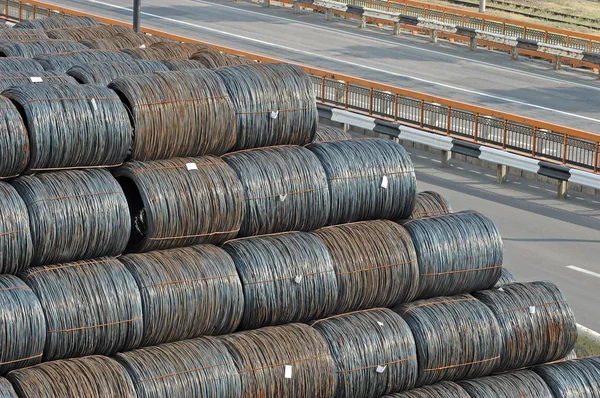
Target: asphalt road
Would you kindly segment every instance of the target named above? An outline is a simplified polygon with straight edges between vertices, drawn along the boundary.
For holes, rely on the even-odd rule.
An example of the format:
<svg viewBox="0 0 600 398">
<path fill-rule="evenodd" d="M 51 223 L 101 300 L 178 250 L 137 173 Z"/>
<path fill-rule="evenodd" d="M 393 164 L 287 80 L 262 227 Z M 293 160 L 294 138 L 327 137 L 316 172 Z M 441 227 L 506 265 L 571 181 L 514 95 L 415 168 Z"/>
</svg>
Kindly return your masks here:
<svg viewBox="0 0 600 398">
<path fill-rule="evenodd" d="M 305 12 L 296 17 L 291 10 L 274 7 L 267 10 L 248 3 L 220 2 L 210 3 L 198 0 L 143 0 L 143 25 L 216 43 L 396 85 L 592 131 L 600 131 L 600 86 L 591 73 L 568 69 L 558 72 L 551 71 L 548 64 L 529 60 L 511 62 L 507 55 L 482 50 L 472 54 L 462 46 L 449 44 L 433 45 L 422 39 L 405 34 L 397 38 L 374 29 L 359 30 L 345 21 L 325 22 L 323 16 Z M 504 238 L 506 250 L 505 264 L 520 281 L 550 280 L 558 284 L 575 310 L 579 323 L 600 332 L 600 320 L 597 316 L 600 280 L 600 198 L 573 194 L 568 201 L 554 200 L 556 187 L 513 177 L 504 185 L 496 185 L 494 171 L 480 169 L 454 160 L 451 169 L 441 169 L 433 154 L 411 150 L 417 170 L 420 190 L 434 189 L 446 196 L 456 210 L 475 209 L 491 217 L 497 224 Z M 54 3 L 123 20 L 131 19 L 131 12 L 118 1 L 62 0 Z"/>
</svg>

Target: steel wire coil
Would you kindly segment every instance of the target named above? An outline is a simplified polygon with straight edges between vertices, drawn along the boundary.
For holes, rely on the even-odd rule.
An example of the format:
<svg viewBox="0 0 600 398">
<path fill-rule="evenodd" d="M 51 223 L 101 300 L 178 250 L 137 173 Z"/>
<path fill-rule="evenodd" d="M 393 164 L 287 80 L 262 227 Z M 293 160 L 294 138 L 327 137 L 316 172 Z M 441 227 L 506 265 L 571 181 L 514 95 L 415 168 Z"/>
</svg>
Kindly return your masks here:
<svg viewBox="0 0 600 398">
<path fill-rule="evenodd" d="M 84 50 L 74 51 L 41 55 L 35 58 L 42 66 L 46 70 L 57 71 L 55 72 L 65 73 L 72 67 L 76 65 L 92 62 L 123 61 L 131 60 L 132 58 L 123 52 L 115 51 L 110 51 L 90 49 L 86 49 Z"/>
<path fill-rule="evenodd" d="M 79 41 L 89 48 L 103 50 L 112 50 L 119 51 L 127 49 L 145 48 L 159 42 L 163 42 L 165 40 L 156 36 L 152 36 L 141 33 L 131 32 L 117 35 L 107 38 L 92 38 L 81 40 Z"/>
<path fill-rule="evenodd" d="M 228 241 L 222 247 L 231 256 L 241 280 L 245 301 L 241 329 L 254 329 L 258 327 L 308 321 L 329 315 L 335 307 L 338 294 L 338 287 L 332 260 L 326 246 L 316 237 L 306 232 L 290 232 Z"/>
<path fill-rule="evenodd" d="M 600 357 L 579 359 L 558 362 L 551 364 L 546 364 L 532 368 L 545 382 L 556 398 L 600 398 Z"/>
<path fill-rule="evenodd" d="M 0 378 L 0 398 L 19 398 L 14 389 L 12 385 L 8 379 L 1 377 Z"/>
<path fill-rule="evenodd" d="M 129 252 L 139 252 L 164 249 L 206 243 L 218 244 L 235 237 L 239 230 L 244 215 L 244 199 L 242 186 L 232 169 L 224 162 L 218 158 L 209 156 L 198 158 L 180 158 L 160 161 L 140 162 L 129 162 L 115 172 L 117 178 L 123 187 L 129 203 L 133 226 L 128 248 Z"/>
<path fill-rule="evenodd" d="M 312 143 L 326 142 L 333 141 L 344 140 L 348 140 L 352 138 L 352 136 L 341 128 L 326 125 L 318 124 L 316 132 L 313 138 Z"/>
<path fill-rule="evenodd" d="M 206 69 L 206 67 L 201 63 L 195 60 L 189 59 L 183 60 L 173 60 L 161 61 L 169 70 L 174 71 L 178 71 L 198 69 Z"/>
<path fill-rule="evenodd" d="M 413 389 L 408 391 L 386 395 L 380 398 L 471 398 L 469 394 L 464 389 L 454 382 L 444 381 L 435 384 Z"/>
<path fill-rule="evenodd" d="M 124 61 L 116 61 L 92 62 L 76 65 L 70 68 L 67 73 L 80 83 L 85 84 L 94 84 L 103 86 L 107 86 L 114 80 L 123 76 L 145 74 L 161 71 L 168 71 L 167 67 L 161 63 L 156 61 L 136 60 L 128 60 Z"/>
<path fill-rule="evenodd" d="M 43 357 L 44 361 L 97 354 L 112 355 L 119 351 L 133 349 L 139 346 L 143 333 L 143 318 L 140 292 L 135 280 L 123 264 L 113 257 L 101 257 L 96 259 L 47 266 L 33 267 L 23 272 L 20 276 L 34 292 L 41 304 L 46 320 L 47 332 Z"/>
<path fill-rule="evenodd" d="M 36 61 L 32 58 L 18 57 L 0 57 L 0 72 L 13 72 L 15 71 L 28 72 L 32 73 L 38 71 L 44 71 L 43 67 Z"/>
<path fill-rule="evenodd" d="M 0 41 L 0 57 L 16 57 L 35 58 L 44 54 L 59 53 L 74 51 L 79 51 L 88 49 L 84 45 L 74 41 L 70 41 L 47 39 L 36 39 L 32 40 L 10 41 Z"/>
<path fill-rule="evenodd" d="M 37 19 L 27 20 L 21 21 L 14 25 L 13 28 L 18 29 L 38 29 L 47 30 L 74 27 L 97 26 L 101 25 L 97 20 L 91 17 L 82 16 L 58 15 L 59 16 L 54 16 Z"/>
<path fill-rule="evenodd" d="M 389 309 L 374 309 L 334 316 L 317 321 L 312 325 L 327 342 L 336 367 L 336 397 L 342 398 L 347 397 L 375 398 L 387 393 L 402 391 L 414 387 L 417 377 L 417 362 L 415 341 L 409 327 L 401 317 Z"/>
<path fill-rule="evenodd" d="M 242 398 L 309 397 L 329 398 L 335 395 L 335 365 L 326 343 L 316 330 L 305 324 L 290 324 L 283 326 L 274 326 L 217 337 L 226 346 L 233 358 L 241 378 L 242 388 Z"/>
<path fill-rule="evenodd" d="M 418 292 L 419 274 L 415 250 L 409 235 L 403 227 L 391 221 L 380 220 L 354 223 L 323 228 L 313 233 L 325 243 L 331 255 L 338 283 L 338 302 L 334 312 L 339 313 L 376 307 L 390 307 L 396 304 L 413 300 Z"/>
<path fill-rule="evenodd" d="M 73 27 L 51 29 L 44 31 L 50 39 L 68 40 L 79 41 L 87 39 L 96 39 L 109 38 L 121 34 L 133 33 L 133 31 L 128 27 L 116 25 L 101 25 L 97 26 Z"/>
<path fill-rule="evenodd" d="M 122 253 L 126 246 L 131 228 L 131 222 L 126 198 L 121 187 L 107 170 L 73 170 L 69 171 L 45 173 L 17 178 L 12 183 L 24 201 L 28 211 L 34 252 L 31 264 L 33 266 L 104 256 L 113 256 Z"/>
<path fill-rule="evenodd" d="M 29 225 L 29 216 L 27 208 L 16 190 L 10 185 L 0 181 L 0 274 L 15 274 L 26 268 L 30 263 L 33 256 L 33 245 Z"/>
<path fill-rule="evenodd" d="M 221 52 L 212 48 L 205 48 L 191 56 L 190 59 L 198 62 L 204 66 L 204 67 L 213 69 L 221 67 L 245 65 L 254 63 L 254 61 L 243 57 L 239 57 Z"/>
<path fill-rule="evenodd" d="M 553 398 L 552 393 L 544 381 L 535 373 L 529 370 L 522 370 L 501 374 L 457 382 L 472 398 Z"/>
<path fill-rule="evenodd" d="M 278 145 L 302 145 L 310 143 L 316 131 L 318 115 L 315 97 L 310 77 L 298 66 L 287 64 L 265 64 L 244 65 L 217 69 L 216 73 L 222 78 L 234 106 L 237 119 L 237 133 L 236 150 Z"/>
<path fill-rule="evenodd" d="M 34 292 L 20 279 L 12 275 L 0 275 L 0 326 L 0 342 L 0 374 L 4 375 L 11 370 L 34 365 L 41 362 L 46 335 L 46 324 L 42 308 Z"/>
<path fill-rule="evenodd" d="M 492 311 L 485 305 L 470 295 L 459 295 L 418 301 L 398 306 L 393 309 L 406 320 L 411 329 L 416 342 L 419 371 L 417 386 L 432 384 L 442 380 L 453 381 L 489 375 L 499 366 L 503 348 L 503 341 L 499 325 Z"/>
<path fill-rule="evenodd" d="M 86 398 L 137 398 L 134 386 L 126 370 L 112 358 L 100 356 L 87 356 L 89 357 L 54 361 L 11 372 L 8 376 L 20 398 L 73 398 L 77 397 Z"/>
<path fill-rule="evenodd" d="M 325 172 L 314 154 L 304 148 L 295 146 L 280 146 L 235 152 L 222 156 L 223 160 L 234 170 L 242 184 L 245 202 L 245 212 L 239 233 L 239 237 L 260 235 L 288 231 L 309 231 L 325 226 L 329 214 L 330 201 Z"/>
<path fill-rule="evenodd" d="M 142 306 L 144 317 L 144 335 L 141 342 L 142 347 L 187 339 L 204 335 L 218 335 L 230 333 L 236 330 L 240 322 L 244 308 L 244 297 L 241 283 L 234 264 L 230 256 L 220 248 L 210 245 L 200 245 L 190 247 L 151 252 L 142 254 L 130 254 L 119 258 L 133 276 L 141 293 Z"/>
<path fill-rule="evenodd" d="M 142 59 L 167 61 L 165 60 L 189 59 L 193 54 L 206 48 L 209 46 L 197 43 L 159 42 L 145 48 L 137 48 L 125 49 L 122 51 L 135 58 Z"/>
<path fill-rule="evenodd" d="M 78 84 L 78 82 L 70 76 L 52 71 L 38 72 L 40 71 L 30 72 L 13 71 L 11 72 L 0 72 L 0 90 L 3 91 L 9 88 L 19 86 L 42 83 L 59 84 Z"/>
<path fill-rule="evenodd" d="M 315 154 L 321 163 L 327 175 L 331 202 L 331 211 L 328 224 L 332 225 L 357 221 L 379 219 L 403 219 L 409 217 L 413 209 L 416 197 L 416 180 L 413 163 L 405 149 L 399 144 L 391 140 L 381 139 L 360 139 L 310 144 L 306 147 Z"/>
<path fill-rule="evenodd" d="M 197 338 L 191 340 L 176 342 L 117 354 L 116 358 L 127 370 L 132 379 L 137 391 L 138 398 L 153 398 L 157 397 L 180 398 L 240 398 L 242 394 L 241 380 L 232 356 L 222 342 L 214 338 Z"/>
<path fill-rule="evenodd" d="M 1 94 L 14 102 L 26 122 L 30 145 L 30 157 L 28 168 L 30 172 L 92 167 L 112 167 L 120 165 L 126 159 L 132 140 L 132 131 L 127 110 L 116 93 L 108 88 L 92 85 L 36 83 L 7 89 Z"/>
<path fill-rule="evenodd" d="M 45 31 L 40 29 L 0 29 L 0 41 L 25 40 L 35 40 L 40 39 L 44 40 L 49 38 Z"/>
<path fill-rule="evenodd" d="M 220 79 L 212 70 L 190 70 L 174 72 L 160 72 L 144 75 L 128 76 L 114 80 L 109 87 L 119 95 L 130 112 L 135 133 L 131 155 L 133 159 L 142 160 L 164 159 L 183 156 L 199 156 L 207 154 L 223 154 L 235 145 L 235 121 L 233 106 Z"/>
<path fill-rule="evenodd" d="M 15 177 L 24 171 L 28 167 L 30 156 L 30 144 L 27 129 L 21 115 L 13 103 L 8 99 L 0 95 L 0 180 L 7 179 Z"/>
<path fill-rule="evenodd" d="M 520 368 L 557 360 L 564 358 L 575 346 L 577 338 L 577 328 L 574 314 L 565 298 L 556 285 L 549 282 L 534 282 L 530 283 L 514 283 L 495 289 L 474 293 L 475 297 L 490 308 L 495 315 L 499 324 L 504 344 L 504 348 L 497 370 L 502 371 Z"/>
<path fill-rule="evenodd" d="M 500 278 L 495 285 L 495 287 L 499 287 L 510 284 L 516 282 L 517 282 L 515 277 L 514 276 L 507 268 L 503 267 L 502 267 L 501 271 L 501 275 Z"/>
<path fill-rule="evenodd" d="M 453 212 L 449 202 L 440 194 L 433 191 L 422 191 L 417 194 L 414 208 L 410 216 L 411 219 L 413 219 L 443 215 Z"/>
<path fill-rule="evenodd" d="M 413 241 L 416 250 L 420 273 L 419 291 L 418 298 L 427 298 L 472 292 L 493 287 L 500 277 L 503 260 L 503 243 L 499 232 L 494 223 L 487 217 L 475 211 L 465 211 L 444 215 L 403 221 L 402 225 L 407 229 Z"/>
</svg>

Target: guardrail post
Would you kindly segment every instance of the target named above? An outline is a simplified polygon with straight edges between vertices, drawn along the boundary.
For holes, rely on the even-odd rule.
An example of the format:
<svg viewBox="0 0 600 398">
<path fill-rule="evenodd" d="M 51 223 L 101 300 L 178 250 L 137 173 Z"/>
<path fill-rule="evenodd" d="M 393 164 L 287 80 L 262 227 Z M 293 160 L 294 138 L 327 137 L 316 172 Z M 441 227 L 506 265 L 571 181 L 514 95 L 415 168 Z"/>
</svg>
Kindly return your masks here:
<svg viewBox="0 0 600 398">
<path fill-rule="evenodd" d="M 394 23 L 393 31 L 393 35 L 400 35 L 400 22 L 398 21 Z"/>
<path fill-rule="evenodd" d="M 329 8 L 327 9 L 326 10 L 326 19 L 327 21 L 331 21 L 333 16 L 333 10 Z"/>
<path fill-rule="evenodd" d="M 497 167 L 497 181 L 500 185 L 507 182 L 508 170 L 508 166 L 500 164 L 498 164 Z"/>
<path fill-rule="evenodd" d="M 295 1 L 293 5 L 293 9 L 296 14 L 300 12 L 300 3 L 299 1 Z"/>
<path fill-rule="evenodd" d="M 361 15 L 359 23 L 358 28 L 365 28 L 366 26 L 366 17 L 363 15 Z"/>
<path fill-rule="evenodd" d="M 451 156 L 452 152 L 451 151 L 443 150 L 441 152 L 441 167 L 444 168 L 448 168 L 450 165 Z"/>
<path fill-rule="evenodd" d="M 553 66 L 554 70 L 560 70 L 561 68 L 562 63 L 561 56 L 559 55 L 554 55 Z"/>
<path fill-rule="evenodd" d="M 513 46 L 512 48 L 511 46 L 511 59 L 514 60 L 518 60 L 519 54 L 519 50 L 517 46 Z"/>
<path fill-rule="evenodd" d="M 434 29 L 433 28 L 430 32 L 430 38 L 432 43 L 437 43 L 438 41 L 438 31 Z"/>
<path fill-rule="evenodd" d="M 473 37 L 471 38 L 470 39 L 470 51 L 476 51 L 478 43 L 478 42 L 477 38 Z"/>
<path fill-rule="evenodd" d="M 560 199 L 566 199 L 568 195 L 568 182 L 566 181 L 561 181 L 563 180 L 559 181 L 557 192 L 557 197 Z"/>
</svg>

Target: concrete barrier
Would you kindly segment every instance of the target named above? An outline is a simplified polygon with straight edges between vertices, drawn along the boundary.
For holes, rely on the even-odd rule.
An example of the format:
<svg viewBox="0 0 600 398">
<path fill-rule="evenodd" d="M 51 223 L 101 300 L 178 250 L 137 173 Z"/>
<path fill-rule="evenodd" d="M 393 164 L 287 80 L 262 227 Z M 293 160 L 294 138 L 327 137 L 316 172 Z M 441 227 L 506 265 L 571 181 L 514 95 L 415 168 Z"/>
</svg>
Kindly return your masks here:
<svg viewBox="0 0 600 398">
<path fill-rule="evenodd" d="M 575 350 L 579 358 L 594 356 L 600 356 L 600 334 L 592 330 L 581 325 L 577 325 L 578 333 L 578 337 Z"/>
</svg>

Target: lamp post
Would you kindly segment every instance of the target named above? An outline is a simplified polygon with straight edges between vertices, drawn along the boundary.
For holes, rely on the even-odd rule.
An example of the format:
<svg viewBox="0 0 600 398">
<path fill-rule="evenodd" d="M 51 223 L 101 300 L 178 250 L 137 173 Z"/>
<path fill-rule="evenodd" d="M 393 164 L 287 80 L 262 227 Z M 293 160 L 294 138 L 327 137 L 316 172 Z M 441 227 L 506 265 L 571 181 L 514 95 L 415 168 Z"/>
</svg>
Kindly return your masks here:
<svg viewBox="0 0 600 398">
<path fill-rule="evenodd" d="M 480 0 L 479 7 L 479 12 L 481 13 L 485 13 L 486 7 L 486 0 Z"/>
<path fill-rule="evenodd" d="M 140 12 L 141 0 L 134 0 L 133 9 L 133 29 L 136 33 L 140 31 Z"/>
</svg>

